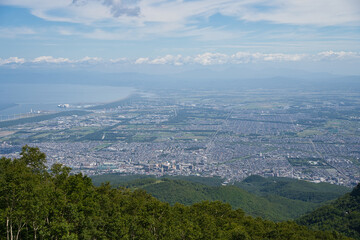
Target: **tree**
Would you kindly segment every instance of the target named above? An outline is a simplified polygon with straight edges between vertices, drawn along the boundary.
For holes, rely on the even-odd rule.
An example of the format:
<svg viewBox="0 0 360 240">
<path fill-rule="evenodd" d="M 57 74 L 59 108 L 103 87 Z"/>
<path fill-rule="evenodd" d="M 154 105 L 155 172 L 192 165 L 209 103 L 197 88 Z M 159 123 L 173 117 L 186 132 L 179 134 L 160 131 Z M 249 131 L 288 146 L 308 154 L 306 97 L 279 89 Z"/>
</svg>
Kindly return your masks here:
<svg viewBox="0 0 360 240">
<path fill-rule="evenodd" d="M 90 178 L 81 174 L 70 174 L 70 168 L 55 163 L 48 174 L 45 166 L 46 160 L 45 155 L 36 148 L 25 146 L 19 159 L 0 158 L 0 238 L 9 240 L 28 239 L 135 239 L 260 239 L 344 239 L 340 234 L 327 232 L 311 231 L 292 222 L 276 223 L 246 216 L 242 210 L 232 210 L 229 204 L 218 202 L 203 202 L 188 206 L 176 204 L 172 207 L 167 203 L 161 202 L 142 190 L 114 189 L 108 183 L 98 187 L 94 186 Z M 358 225 L 358 215 L 353 215 L 351 222 L 355 229 Z"/>
</svg>

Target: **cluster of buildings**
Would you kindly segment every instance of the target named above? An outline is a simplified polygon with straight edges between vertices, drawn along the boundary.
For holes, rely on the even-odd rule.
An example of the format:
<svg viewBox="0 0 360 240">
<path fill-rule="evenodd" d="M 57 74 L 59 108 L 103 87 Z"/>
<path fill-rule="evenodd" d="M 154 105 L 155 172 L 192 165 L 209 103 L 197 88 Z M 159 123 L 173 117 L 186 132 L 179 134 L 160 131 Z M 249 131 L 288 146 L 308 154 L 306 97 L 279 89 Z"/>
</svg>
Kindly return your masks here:
<svg viewBox="0 0 360 240">
<path fill-rule="evenodd" d="M 288 177 L 318 182 L 328 182 L 341 185 L 352 186 L 360 181 L 360 133 L 360 124 L 353 115 L 343 118 L 344 125 L 330 125 L 334 120 L 318 115 L 324 105 L 310 98 L 302 100 L 308 102 L 300 106 L 295 102 L 289 102 L 271 107 L 254 106 L 257 101 L 249 103 L 247 97 L 245 103 L 240 93 L 238 98 L 230 97 L 209 96 L 195 93 L 191 94 L 191 100 L 183 93 L 141 97 L 130 103 L 109 109 L 93 110 L 82 116 L 67 116 L 0 129 L 11 133 L 0 137 L 0 156 L 16 157 L 24 144 L 38 147 L 47 154 L 48 164 L 62 163 L 71 167 L 74 172 L 82 172 L 89 175 L 108 173 L 163 175 L 181 175 L 220 176 L 228 182 L 241 180 L 250 175 Z M 335 111 L 340 111 L 342 106 L 336 105 Z M 326 102 L 326 108 L 332 107 Z"/>
</svg>

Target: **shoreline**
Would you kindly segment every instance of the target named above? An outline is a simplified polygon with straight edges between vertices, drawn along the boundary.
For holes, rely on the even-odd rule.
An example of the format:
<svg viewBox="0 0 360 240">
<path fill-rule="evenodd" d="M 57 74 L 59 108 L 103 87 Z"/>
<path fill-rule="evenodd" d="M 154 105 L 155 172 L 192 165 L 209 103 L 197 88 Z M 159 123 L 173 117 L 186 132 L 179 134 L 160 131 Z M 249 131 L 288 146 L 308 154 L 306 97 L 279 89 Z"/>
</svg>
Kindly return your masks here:
<svg viewBox="0 0 360 240">
<path fill-rule="evenodd" d="M 84 85 L 84 90 L 80 89 L 76 89 L 80 94 L 87 93 L 87 99 L 77 99 L 77 92 L 74 92 L 73 96 L 66 95 L 66 89 L 60 89 L 58 93 L 64 94 L 64 100 L 57 100 L 58 96 L 51 100 L 48 95 L 44 95 L 43 99 L 35 94 L 29 95 L 24 98 L 34 98 L 33 103 L 28 103 L 20 96 L 26 86 L 19 89 L 19 92 L 15 92 L 13 96 L 20 95 L 19 99 L 10 99 L 11 107 L 7 102 L 1 105 L 9 105 L 5 108 L 0 108 L 0 121 L 15 120 L 32 114 L 45 113 L 54 113 L 73 110 L 87 110 L 92 107 L 101 106 L 122 101 L 134 95 L 139 93 L 139 90 L 131 87 L 118 87 L 104 86 L 109 88 L 109 93 L 108 95 L 106 89 L 99 89 L 99 96 L 109 96 L 107 97 L 117 100 L 105 99 L 98 101 L 100 99 L 94 99 L 97 90 L 90 85 Z M 57 106 L 62 104 L 69 104 L 70 108 L 60 108 Z M 9 89 L 10 93 L 15 89 Z M 119 95 L 116 96 L 117 89 Z M 71 85 L 67 85 L 68 88 Z M 75 100 L 71 100 L 72 97 Z M 75 85 L 79 87 L 80 85 Z M 47 89 L 42 89 L 43 91 Z"/>
</svg>

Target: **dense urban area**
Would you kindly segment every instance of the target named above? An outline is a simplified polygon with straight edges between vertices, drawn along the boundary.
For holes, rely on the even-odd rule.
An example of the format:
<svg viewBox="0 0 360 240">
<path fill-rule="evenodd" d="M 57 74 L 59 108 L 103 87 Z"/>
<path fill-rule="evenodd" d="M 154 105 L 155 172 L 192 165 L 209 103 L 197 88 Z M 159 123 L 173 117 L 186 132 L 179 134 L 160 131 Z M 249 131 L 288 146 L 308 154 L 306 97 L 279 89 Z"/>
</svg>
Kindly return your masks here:
<svg viewBox="0 0 360 240">
<path fill-rule="evenodd" d="M 287 177 L 319 182 L 326 182 L 353 187 L 360 179 L 360 94 L 356 93 L 302 91 L 276 90 L 277 89 L 255 91 L 191 91 L 187 90 L 147 92 L 139 92 L 119 101 L 103 105 L 76 107 L 63 103 L 57 113 L 39 112 L 30 117 L 0 122 L 0 157 L 17 157 L 23 145 L 38 146 L 47 156 L 48 164 L 61 163 L 71 167 L 74 172 L 82 172 L 88 175 L 108 173 L 163 175 L 182 175 L 219 176 L 224 178 L 224 185 L 254 175 Z"/>
</svg>

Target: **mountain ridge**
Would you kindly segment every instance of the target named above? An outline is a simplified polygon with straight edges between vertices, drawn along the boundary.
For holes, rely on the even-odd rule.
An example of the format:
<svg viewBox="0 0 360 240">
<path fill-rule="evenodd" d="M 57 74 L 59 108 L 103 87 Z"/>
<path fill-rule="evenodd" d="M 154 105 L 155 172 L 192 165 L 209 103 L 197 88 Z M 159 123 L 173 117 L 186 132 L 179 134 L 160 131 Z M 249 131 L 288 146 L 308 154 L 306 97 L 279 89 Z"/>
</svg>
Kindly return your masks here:
<svg viewBox="0 0 360 240">
<path fill-rule="evenodd" d="M 311 229 L 324 230 L 335 230 L 355 239 L 360 239 L 360 183 L 349 193 L 348 193 L 327 205 L 321 207 L 297 220 L 297 223 L 310 227 Z"/>
<path fill-rule="evenodd" d="M 224 180 L 219 178 L 207 178 L 191 176 L 166 176 L 162 178 L 148 177 L 141 175 L 128 176 L 114 175 L 108 175 L 92 176 L 93 183 L 98 186 L 103 182 L 109 181 L 115 187 L 119 186 L 134 189 L 143 189 L 161 201 L 167 202 L 173 205 L 177 202 L 182 204 L 189 205 L 206 200 L 212 201 L 217 200 L 228 203 L 235 209 L 239 208 L 243 209 L 246 213 L 255 217 L 262 217 L 270 220 L 281 221 L 293 219 L 297 218 L 304 214 L 313 210 L 330 200 L 334 200 L 350 190 L 344 187 L 327 184 L 323 184 L 319 187 L 314 187 L 318 184 L 284 178 L 275 178 L 283 185 L 278 188 L 284 188 L 286 194 L 286 188 L 297 188 L 301 190 L 292 192 L 294 196 L 289 197 L 285 194 L 277 193 L 270 194 L 261 192 L 261 186 L 255 186 L 258 190 L 252 192 L 247 189 L 242 187 L 241 183 L 261 179 L 265 182 L 272 182 L 274 179 L 269 179 L 258 176 L 250 177 L 239 183 L 234 183 L 234 185 L 222 186 Z M 309 195 L 308 190 L 310 188 L 321 190 L 324 186 L 328 187 L 318 193 L 310 192 L 312 198 L 304 200 L 303 197 Z M 327 195 L 326 191 L 330 192 Z"/>
</svg>

